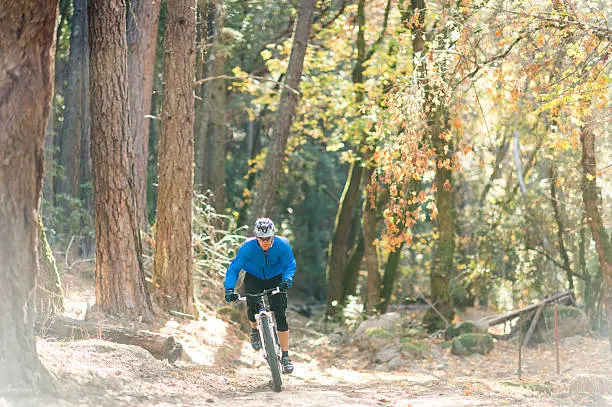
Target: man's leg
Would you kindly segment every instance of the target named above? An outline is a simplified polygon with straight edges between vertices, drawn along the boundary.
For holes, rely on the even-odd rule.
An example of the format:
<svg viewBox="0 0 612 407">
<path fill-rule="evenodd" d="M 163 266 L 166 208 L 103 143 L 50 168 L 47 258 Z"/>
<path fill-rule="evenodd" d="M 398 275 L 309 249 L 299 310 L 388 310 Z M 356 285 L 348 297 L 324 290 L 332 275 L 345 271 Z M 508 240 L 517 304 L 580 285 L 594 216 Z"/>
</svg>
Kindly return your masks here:
<svg viewBox="0 0 612 407">
<path fill-rule="evenodd" d="M 262 348 L 261 340 L 254 315 L 258 312 L 258 304 L 256 299 L 247 298 L 247 315 L 252 329 L 251 336 L 251 344 L 254 350 L 258 350 Z M 261 288 L 263 281 L 252 275 L 246 273 L 244 279 L 245 291 L 249 294 L 255 294 L 261 292 Z"/>
<path fill-rule="evenodd" d="M 286 317 L 287 298 L 285 293 L 281 293 L 270 297 L 271 308 L 274 312 L 277 326 L 277 332 L 282 351 L 281 364 L 282 364 L 284 373 L 289 374 L 293 372 L 294 367 L 289 357 L 289 329 Z"/>
<path fill-rule="evenodd" d="M 289 347 L 289 330 L 285 331 L 277 331 L 282 351 L 287 351 L 288 353 Z"/>
</svg>

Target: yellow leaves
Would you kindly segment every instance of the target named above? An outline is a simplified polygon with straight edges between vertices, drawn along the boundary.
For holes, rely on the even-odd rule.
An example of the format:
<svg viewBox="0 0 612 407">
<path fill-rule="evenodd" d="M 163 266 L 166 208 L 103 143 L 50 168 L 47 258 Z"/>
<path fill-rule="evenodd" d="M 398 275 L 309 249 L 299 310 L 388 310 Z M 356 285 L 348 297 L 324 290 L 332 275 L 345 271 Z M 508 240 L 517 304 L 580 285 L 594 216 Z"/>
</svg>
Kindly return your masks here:
<svg viewBox="0 0 612 407">
<path fill-rule="evenodd" d="M 555 138 L 551 144 L 551 147 L 556 150 L 559 150 L 564 151 L 569 149 L 571 145 L 570 144 L 569 140 L 568 140 L 564 138 Z"/>
<path fill-rule="evenodd" d="M 248 77 L 248 74 L 241 69 L 240 66 L 235 66 L 232 70 L 233 75 L 240 78 L 244 78 Z"/>
<path fill-rule="evenodd" d="M 270 50 L 266 49 L 261 52 L 262 59 L 265 61 L 269 60 L 272 56 L 272 52 Z"/>
</svg>

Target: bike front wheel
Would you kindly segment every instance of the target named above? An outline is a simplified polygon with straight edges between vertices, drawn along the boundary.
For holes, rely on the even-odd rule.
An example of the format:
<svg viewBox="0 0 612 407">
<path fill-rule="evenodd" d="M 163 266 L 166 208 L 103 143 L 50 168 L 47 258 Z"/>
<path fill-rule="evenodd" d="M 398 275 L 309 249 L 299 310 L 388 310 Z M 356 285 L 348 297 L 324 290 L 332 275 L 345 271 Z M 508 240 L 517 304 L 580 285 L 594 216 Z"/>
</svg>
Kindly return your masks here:
<svg viewBox="0 0 612 407">
<path fill-rule="evenodd" d="M 281 391 L 282 384 L 281 371 L 281 367 L 274 338 L 272 333 L 273 331 L 268 317 L 262 315 L 261 321 L 264 344 L 268 362 L 272 376 L 272 382 L 274 391 L 279 392 Z"/>
</svg>

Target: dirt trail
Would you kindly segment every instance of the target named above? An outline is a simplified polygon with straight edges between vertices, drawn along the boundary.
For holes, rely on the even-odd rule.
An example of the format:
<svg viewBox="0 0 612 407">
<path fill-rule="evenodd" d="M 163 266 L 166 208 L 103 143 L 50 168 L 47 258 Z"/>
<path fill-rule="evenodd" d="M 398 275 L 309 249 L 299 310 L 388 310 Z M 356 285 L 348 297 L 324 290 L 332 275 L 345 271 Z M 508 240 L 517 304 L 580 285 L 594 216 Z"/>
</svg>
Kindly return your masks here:
<svg viewBox="0 0 612 407">
<path fill-rule="evenodd" d="M 38 341 L 39 354 L 44 364 L 60 383 L 60 395 L 57 399 L 8 401 L 0 397 L 0 406 L 198 406 L 213 405 L 217 406 L 246 405 L 250 407 L 277 406 L 403 406 L 491 406 L 504 405 L 521 406 L 598 405 L 604 404 L 576 404 L 574 399 L 565 401 L 511 382 L 492 377 L 456 377 L 450 374 L 452 366 L 424 369 L 415 364 L 401 371 L 388 372 L 376 371 L 358 364 L 360 357 L 363 362 L 368 358 L 358 353 L 351 356 L 338 352 L 321 357 L 315 356 L 326 346 L 315 338 L 299 337 L 296 328 L 295 345 L 292 355 L 296 370 L 293 375 L 283 377 L 283 390 L 279 394 L 271 391 L 269 371 L 262 356 L 251 349 L 245 335 L 219 319 L 210 316 L 206 321 L 192 322 L 188 324 L 171 323 L 161 330 L 173 334 L 185 347 L 184 359 L 172 364 L 154 359 L 148 352 L 138 347 L 116 344 L 99 339 L 61 342 L 42 339 Z"/>
<path fill-rule="evenodd" d="M 206 366 L 184 361 L 172 365 L 152 358 L 146 351 L 136 347 L 115 344 L 96 339 L 86 341 L 66 342 L 38 341 L 42 361 L 61 382 L 61 398 L 53 400 L 40 400 L 31 404 L 50 406 L 176 406 L 227 405 L 272 406 L 478 406 L 508 405 L 519 406 L 558 406 L 552 399 L 543 398 L 541 394 L 518 387 L 507 386 L 475 379 L 449 379 L 421 373 L 408 372 L 392 373 L 347 370 L 332 367 L 323 369 L 316 361 L 295 361 L 296 371 L 292 376 L 284 376 L 283 392 L 276 393 L 271 390 L 268 370 L 260 356 L 245 348 L 245 354 L 233 364 L 224 367 Z M 12 404 L 4 400 L 0 405 L 30 405 L 24 401 Z"/>
<path fill-rule="evenodd" d="M 269 370 L 260 354 L 252 350 L 245 334 L 212 312 L 203 321 L 170 321 L 159 331 L 172 335 L 183 345 L 184 357 L 173 365 L 153 358 L 148 352 L 139 347 L 116 344 L 97 338 L 81 341 L 55 341 L 50 338 L 38 340 L 38 350 L 42 362 L 57 380 L 59 395 L 52 399 L 0 398 L 0 406 L 100 406 L 260 406 L 318 407 L 371 406 L 413 407 L 470 406 L 587 406 L 612 405 L 612 396 L 583 396 L 568 393 L 569 382 L 581 372 L 612 372 L 612 358 L 606 341 L 586 338 L 566 347 L 562 356 L 567 374 L 560 377 L 551 373 L 553 352 L 542 348 L 525 350 L 524 371 L 527 381 L 517 382 L 515 369 L 516 350 L 514 345 L 500 342 L 489 355 L 460 358 L 452 356 L 435 341 L 430 342 L 431 355 L 389 372 L 372 362 L 372 356 L 361 352 L 348 342 L 341 346 L 332 338 L 349 337 L 347 332 L 322 333 L 322 327 L 308 326 L 312 321 L 291 312 L 292 334 L 292 357 L 296 370 L 292 376 L 283 376 L 283 390 L 279 394 L 271 391 Z M 549 386 L 530 386 L 543 383 Z"/>
</svg>

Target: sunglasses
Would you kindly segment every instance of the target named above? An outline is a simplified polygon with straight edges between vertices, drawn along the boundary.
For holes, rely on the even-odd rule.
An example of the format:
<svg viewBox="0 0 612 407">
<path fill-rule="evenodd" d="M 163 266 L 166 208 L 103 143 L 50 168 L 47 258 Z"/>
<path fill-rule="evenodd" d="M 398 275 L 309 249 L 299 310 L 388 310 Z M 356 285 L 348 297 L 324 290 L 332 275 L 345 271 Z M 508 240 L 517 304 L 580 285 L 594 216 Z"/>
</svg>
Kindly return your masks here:
<svg viewBox="0 0 612 407">
<path fill-rule="evenodd" d="M 268 242 L 272 240 L 272 237 L 268 237 L 262 238 L 263 237 L 258 237 L 257 239 L 262 242 Z"/>
</svg>

